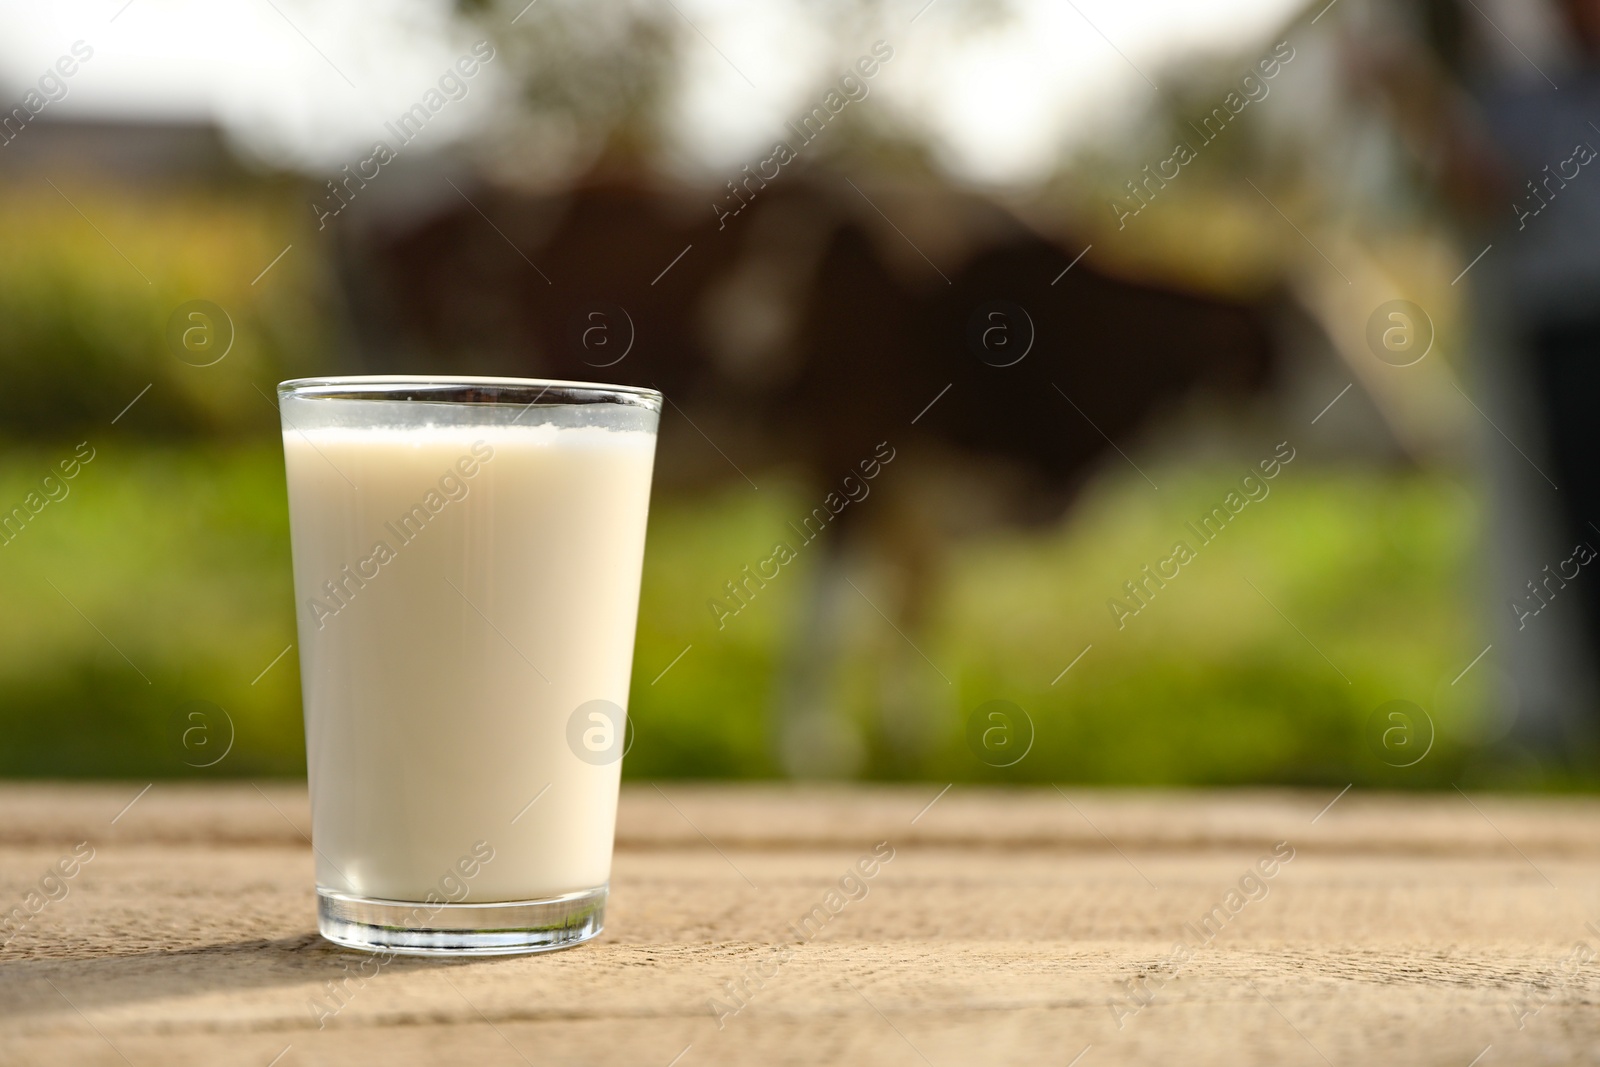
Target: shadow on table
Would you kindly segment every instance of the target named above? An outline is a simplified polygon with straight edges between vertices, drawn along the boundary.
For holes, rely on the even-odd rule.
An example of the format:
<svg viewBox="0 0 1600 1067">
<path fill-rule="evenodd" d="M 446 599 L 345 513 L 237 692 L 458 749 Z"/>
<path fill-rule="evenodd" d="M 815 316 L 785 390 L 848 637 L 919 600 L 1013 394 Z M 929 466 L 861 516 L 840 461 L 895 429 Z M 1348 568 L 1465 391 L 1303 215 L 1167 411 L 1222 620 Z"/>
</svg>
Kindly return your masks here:
<svg viewBox="0 0 1600 1067">
<path fill-rule="evenodd" d="M 141 1001 L 309 985 L 308 996 L 325 993 L 327 981 L 337 985 L 349 977 L 349 988 L 359 988 L 363 975 L 368 983 L 388 972 L 413 973 L 501 957 L 445 958 L 394 956 L 379 964 L 382 957 L 339 947 L 311 932 L 297 936 L 273 939 L 252 939 L 200 947 L 89 958 L 36 958 L 0 962 L 0 1020 L 39 1015 L 48 1012 L 113 1008 Z M 324 995 L 330 1006 L 337 1002 Z"/>
</svg>

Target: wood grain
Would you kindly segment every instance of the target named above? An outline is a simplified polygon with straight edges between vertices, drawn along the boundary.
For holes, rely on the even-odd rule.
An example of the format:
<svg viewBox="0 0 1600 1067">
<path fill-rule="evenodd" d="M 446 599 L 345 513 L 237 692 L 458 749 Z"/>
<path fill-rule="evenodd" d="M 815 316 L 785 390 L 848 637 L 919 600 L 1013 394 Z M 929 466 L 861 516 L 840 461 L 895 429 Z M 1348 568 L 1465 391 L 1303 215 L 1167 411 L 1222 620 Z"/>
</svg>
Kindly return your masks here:
<svg viewBox="0 0 1600 1067">
<path fill-rule="evenodd" d="M 1600 1048 L 1600 802 L 1590 798 L 1380 794 L 1291 792 L 1003 791 L 944 787 L 629 786 L 623 793 L 608 931 L 597 942 L 561 953 L 480 961 L 397 959 L 348 991 L 347 1004 L 321 1028 L 311 1001 L 369 958 L 322 942 L 315 933 L 307 798 L 301 785 L 114 785 L 0 784 L 0 908 L 19 906 L 47 869 L 82 840 L 96 855 L 0 952 L 0 1064 L 279 1064 L 672 1064 L 890 1064 L 1045 1063 L 1112 1064 L 1472 1064 L 1597 1062 Z M 833 915 L 826 895 L 852 863 L 884 841 L 895 855 Z M 1294 853 L 1269 879 L 1240 881 L 1276 846 Z"/>
</svg>

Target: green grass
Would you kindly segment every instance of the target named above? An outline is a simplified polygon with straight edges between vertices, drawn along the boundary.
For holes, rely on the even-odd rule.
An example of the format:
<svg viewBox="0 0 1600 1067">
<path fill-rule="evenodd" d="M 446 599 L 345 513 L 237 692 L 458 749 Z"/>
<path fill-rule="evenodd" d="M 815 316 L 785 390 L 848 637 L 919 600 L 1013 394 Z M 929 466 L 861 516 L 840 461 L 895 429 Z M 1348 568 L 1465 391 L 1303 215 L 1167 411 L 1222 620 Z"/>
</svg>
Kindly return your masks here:
<svg viewBox="0 0 1600 1067">
<path fill-rule="evenodd" d="M 1185 529 L 1239 474 L 1230 466 L 1161 468 L 1159 497 L 1139 477 L 1102 479 L 1062 526 L 1033 533 L 1000 532 L 962 543 L 943 574 L 931 623 L 903 639 L 862 597 L 845 597 L 834 636 L 841 653 L 822 690 L 861 754 L 852 773 L 875 778 L 1165 784 L 1262 782 L 1442 786 L 1478 766 L 1488 698 L 1479 671 L 1447 684 L 1483 645 L 1484 609 L 1471 585 L 1481 505 L 1443 476 L 1313 466 L 1301 459 L 1209 545 L 1199 547 Z M 275 443 L 178 448 L 104 439 L 63 500 L 50 503 L 0 555 L 0 774 L 16 776 L 229 776 L 301 774 L 304 766 L 295 654 L 261 673 L 294 638 L 282 461 Z M 766 777 L 779 773 L 773 727 L 782 671 L 812 585 L 825 575 L 813 545 L 721 631 L 706 604 L 743 565 L 764 557 L 807 498 L 763 477 L 760 495 L 739 487 L 693 499 L 657 499 L 651 520 L 632 699 L 638 738 L 624 768 L 631 777 Z M 1419 766 L 1397 771 L 1379 761 L 1362 735 L 1369 714 L 1392 698 L 1427 708 L 1438 728 L 1435 748 Z M 1027 759 L 1001 770 L 979 762 L 964 741 L 967 714 L 989 699 L 1012 700 L 1029 714 L 1037 734 Z M 1164 558 L 1176 538 L 1190 539 L 1198 555 L 1121 630 L 1105 604 L 1142 565 Z M 238 736 L 227 759 L 197 770 L 172 718 L 196 699 L 225 708 Z M 69 447 L 9 448 L 0 471 L 0 505 L 19 503 Z M 883 568 L 858 559 L 845 572 L 875 599 L 886 578 Z"/>
<path fill-rule="evenodd" d="M 17 775 L 183 775 L 195 758 L 169 738 L 168 720 L 187 700 L 208 700 L 226 709 L 239 735 L 234 750 L 219 769 L 235 775 L 302 773 L 304 761 L 298 712 L 298 679 L 292 654 L 251 686 L 258 673 L 294 638 L 281 457 L 265 448 L 215 447 L 188 450 L 126 446 L 103 440 L 94 457 L 70 483 L 70 495 L 49 504 L 0 553 L 0 597 L 10 610 L 0 614 L 0 707 L 8 742 L 0 752 L 0 772 Z M 51 464 L 72 449 L 10 450 L 0 482 L 0 500 L 7 508 L 22 501 Z"/>
</svg>

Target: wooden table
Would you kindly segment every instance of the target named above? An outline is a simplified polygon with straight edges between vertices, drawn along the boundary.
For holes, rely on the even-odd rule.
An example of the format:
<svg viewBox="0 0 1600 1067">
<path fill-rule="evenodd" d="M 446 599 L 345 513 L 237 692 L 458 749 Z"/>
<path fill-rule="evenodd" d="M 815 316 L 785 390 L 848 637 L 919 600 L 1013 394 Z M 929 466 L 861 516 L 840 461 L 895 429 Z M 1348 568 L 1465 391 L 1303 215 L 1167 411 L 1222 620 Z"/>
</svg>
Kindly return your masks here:
<svg viewBox="0 0 1600 1067">
<path fill-rule="evenodd" d="M 636 785 L 624 789 L 608 931 L 596 942 L 557 954 L 464 961 L 399 958 L 358 982 L 365 956 L 325 944 L 315 935 L 307 804 L 303 785 L 0 785 L 0 900 L 27 916 L 0 954 L 0 1063 L 137 1065 L 476 1064 L 989 1064 L 1473 1064 L 1597 1062 L 1600 1041 L 1600 800 L 1458 794 L 1407 796 L 1327 792 L 1125 792 L 835 787 Z M 51 890 L 60 897 L 28 916 L 27 893 L 83 840 L 94 857 Z M 342 1007 L 319 1028 L 313 1001 L 343 979 Z M 883 856 L 870 879 L 839 879 L 876 845 Z"/>
</svg>

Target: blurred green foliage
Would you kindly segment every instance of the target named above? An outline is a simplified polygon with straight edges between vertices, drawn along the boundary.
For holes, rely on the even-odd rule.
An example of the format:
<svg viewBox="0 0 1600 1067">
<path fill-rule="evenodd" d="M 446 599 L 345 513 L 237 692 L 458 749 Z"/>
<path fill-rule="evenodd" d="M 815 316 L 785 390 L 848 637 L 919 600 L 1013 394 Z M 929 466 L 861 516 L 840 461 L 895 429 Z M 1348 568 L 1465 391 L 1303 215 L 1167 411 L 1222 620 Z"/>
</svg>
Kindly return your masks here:
<svg viewBox="0 0 1600 1067">
<path fill-rule="evenodd" d="M 1216 500 L 1238 473 L 1233 467 L 1176 465 L 1149 471 L 1162 487 L 1159 498 L 1139 476 L 1115 474 L 1090 490 L 1064 525 L 1039 533 L 995 532 L 952 552 L 932 625 L 910 646 L 863 597 L 848 596 L 832 699 L 865 741 L 864 775 L 881 778 L 1164 784 L 1259 782 L 1444 786 L 1455 777 L 1478 777 L 1483 743 L 1496 739 L 1487 669 L 1449 684 L 1482 647 L 1479 599 L 1467 579 L 1478 551 L 1479 502 L 1448 478 L 1422 473 L 1312 466 L 1303 460 L 1280 475 L 1271 497 L 1250 507 L 1120 630 L 1105 602 L 1181 537 L 1198 544 L 1182 525 Z M 716 501 L 658 503 L 650 535 L 634 692 L 638 739 L 625 770 L 634 775 L 758 776 L 775 773 L 769 725 L 785 653 L 820 565 L 810 548 L 719 633 L 705 604 L 732 572 L 782 533 L 784 519 L 803 510 L 803 494 L 768 493 L 769 477 L 760 496 L 735 489 Z M 1363 734 L 1369 717 L 1381 703 L 1409 699 L 1431 713 L 1438 739 L 1427 760 L 1404 770 L 1385 765 Z M 977 760 L 965 741 L 967 715 L 994 698 L 1012 701 L 1026 712 L 1037 732 L 1032 751 L 1015 766 L 994 769 Z M 890 715 L 899 701 L 924 723 L 923 736 L 908 744 Z M 872 565 L 864 560 L 847 576 L 880 603 Z M 654 686 L 649 681 L 691 642 L 693 649 Z"/>
<path fill-rule="evenodd" d="M 276 425 L 271 385 L 326 358 L 335 317 L 323 260 L 299 201 L 257 190 L 245 194 L 185 188 L 139 195 L 64 184 L 27 183 L 0 188 L 0 352 L 0 425 L 8 436 L 55 439 L 104 427 L 148 384 L 151 390 L 116 424 L 120 431 L 172 437 L 229 436 Z M 194 367 L 176 357 L 167 342 L 168 321 L 180 304 L 205 299 L 223 307 L 232 321 L 236 340 L 226 358 L 212 367 Z M 258 283 L 253 280 L 290 244 L 295 246 Z"/>
<path fill-rule="evenodd" d="M 1157 557 L 1234 471 L 1217 467 L 1151 470 L 1163 488 L 1158 501 L 1141 479 L 1112 479 L 1091 490 L 1069 522 L 1045 533 L 995 533 L 954 552 L 932 627 L 915 638 L 935 670 L 862 599 L 846 602 L 831 698 L 866 743 L 862 775 L 895 778 L 1164 784 L 1258 782 L 1442 785 L 1472 773 L 1477 743 L 1488 736 L 1486 670 L 1447 684 L 1482 646 L 1468 573 L 1479 505 L 1451 482 L 1434 476 L 1324 468 L 1298 463 L 1119 632 L 1104 604 L 1126 577 Z M 276 441 L 196 449 L 107 438 L 61 500 L 52 503 L 0 554 L 0 598 L 22 609 L 0 614 L 0 773 L 15 775 L 265 775 L 303 772 L 295 653 L 266 668 L 295 639 L 281 455 Z M 760 495 L 738 486 L 700 499 L 657 499 L 649 535 L 632 704 L 638 736 L 624 769 L 632 777 L 757 777 L 778 774 L 773 727 L 783 662 L 812 583 L 828 578 L 811 548 L 720 632 L 705 602 L 744 561 L 760 556 L 807 496 L 764 478 Z M 1378 761 L 1361 734 L 1372 709 L 1389 699 L 1410 699 L 1431 712 L 1439 733 L 1433 753 L 1417 767 L 1396 771 Z M 996 697 L 1027 710 L 1038 732 L 1031 754 L 1014 768 L 988 768 L 965 747 L 966 715 Z M 215 768 L 192 770 L 170 720 L 190 700 L 207 700 L 227 710 L 238 735 L 233 752 Z M 930 729 L 909 753 L 883 723 L 882 693 L 895 687 L 911 694 Z M 15 500 L 35 486 L 59 449 L 11 449 L 0 482 L 0 501 Z M 876 599 L 874 568 L 863 560 L 848 574 Z M 1051 680 L 1089 644 L 1092 649 L 1055 685 Z"/>
<path fill-rule="evenodd" d="M 195 772 L 185 762 L 201 762 L 172 731 L 171 718 L 187 700 L 207 700 L 226 710 L 238 734 L 234 750 L 214 770 L 233 775 L 304 773 L 296 661 L 291 653 L 253 685 L 252 681 L 293 638 L 293 609 L 281 451 L 266 444 L 166 448 L 106 433 L 62 500 L 50 502 L 0 553 L 0 598 L 17 609 L 0 617 L 0 722 L 8 742 L 0 750 L 0 773 L 36 776 L 178 776 Z M 0 502 L 17 503 L 63 454 L 58 447 L 10 448 L 0 480 Z"/>
<path fill-rule="evenodd" d="M 638 737 L 624 769 L 632 777 L 759 777 L 779 774 L 776 719 L 807 606 L 817 589 L 856 584 L 829 628 L 837 654 L 817 689 L 859 754 L 851 773 L 880 778 L 1119 783 L 1267 782 L 1433 786 L 1483 776 L 1483 743 L 1496 738 L 1489 663 L 1449 685 L 1483 645 L 1480 599 L 1471 584 L 1481 503 L 1444 473 L 1295 464 L 1121 630 L 1105 605 L 1144 564 L 1154 564 L 1240 473 L 1226 464 L 1150 458 L 1160 494 L 1119 466 L 1090 487 L 1061 526 L 1037 532 L 998 531 L 962 542 L 937 580 L 929 624 L 903 637 L 871 605 L 893 580 L 878 560 L 843 556 L 831 569 L 821 545 L 810 547 L 723 630 L 705 605 L 744 564 L 764 557 L 813 494 L 772 474 L 757 495 L 740 484 L 690 497 L 657 495 L 649 535 L 631 706 Z M 0 429 L 0 509 L 20 504 L 82 441 L 95 455 L 0 553 L 0 774 L 19 776 L 242 776 L 304 773 L 283 468 L 271 385 L 282 377 L 337 368 L 326 249 L 291 204 L 270 191 L 103 195 L 90 188 L 10 190 L 0 201 Z M 1433 715 L 1439 737 L 1427 760 L 1403 771 L 1384 766 L 1362 736 L 1372 710 L 1389 699 L 1413 700 Z M 1016 702 L 1037 728 L 1029 756 L 1011 768 L 989 768 L 966 747 L 967 715 L 992 698 Z M 174 308 L 196 298 L 224 306 L 237 329 L 233 350 L 218 365 L 196 368 L 176 357 L 164 338 Z M 197 699 L 225 709 L 235 735 L 226 759 L 207 769 L 182 742 L 183 708 Z"/>
</svg>

